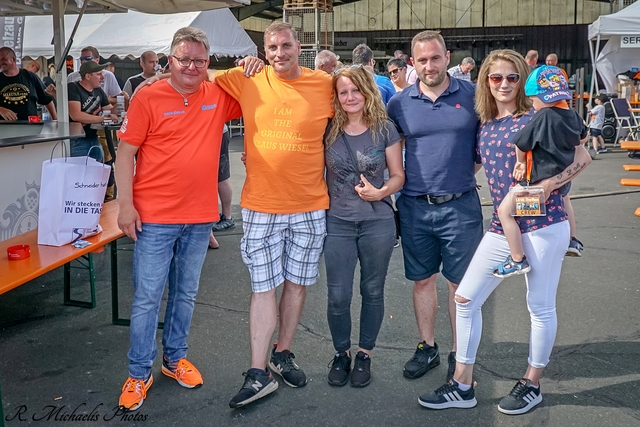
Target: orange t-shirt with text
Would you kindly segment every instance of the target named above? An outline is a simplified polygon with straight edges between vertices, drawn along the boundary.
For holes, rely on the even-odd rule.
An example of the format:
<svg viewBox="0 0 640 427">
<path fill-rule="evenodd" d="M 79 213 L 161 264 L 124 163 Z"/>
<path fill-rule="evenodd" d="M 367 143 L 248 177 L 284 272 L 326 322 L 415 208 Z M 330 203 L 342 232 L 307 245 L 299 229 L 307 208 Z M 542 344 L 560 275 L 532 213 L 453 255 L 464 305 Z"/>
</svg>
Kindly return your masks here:
<svg viewBox="0 0 640 427">
<path fill-rule="evenodd" d="M 143 222 L 163 224 L 195 224 L 215 221 L 219 219 L 217 196 L 218 191 L 217 182 L 221 141 L 224 123 L 241 116 L 241 109 L 237 102 L 214 83 L 203 82 L 199 90 L 188 97 L 188 106 L 184 106 L 184 99 L 164 80 L 144 89 L 134 97 L 118 135 L 125 142 L 139 147 L 133 186 L 133 202 Z"/>
<path fill-rule="evenodd" d="M 266 66 L 263 71 L 250 78 L 244 77 L 242 68 L 235 68 L 217 73 L 214 81 L 239 102 L 242 108 L 245 130 L 246 178 L 241 197 L 241 207 L 260 212 L 276 214 L 286 214 L 328 209 L 329 199 L 326 183 L 324 179 L 324 152 L 323 137 L 329 118 L 333 116 L 332 104 L 333 94 L 330 76 L 323 72 L 303 68 L 300 77 L 290 80 L 277 78 L 271 66 Z"/>
</svg>

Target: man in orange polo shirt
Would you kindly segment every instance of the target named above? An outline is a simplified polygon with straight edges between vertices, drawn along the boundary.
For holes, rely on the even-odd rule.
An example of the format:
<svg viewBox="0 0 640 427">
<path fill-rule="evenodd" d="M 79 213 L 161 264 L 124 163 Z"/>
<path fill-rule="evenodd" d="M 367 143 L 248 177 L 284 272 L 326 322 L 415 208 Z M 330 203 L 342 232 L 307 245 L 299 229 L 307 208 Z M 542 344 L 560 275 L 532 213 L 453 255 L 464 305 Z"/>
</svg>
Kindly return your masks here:
<svg viewBox="0 0 640 427">
<path fill-rule="evenodd" d="M 134 296 L 131 314 L 129 362 L 129 376 L 123 387 L 119 403 L 121 407 L 136 411 L 142 404 L 153 381 L 151 369 L 157 353 L 155 334 L 163 291 L 168 280 L 169 288 L 163 334 L 163 352 L 162 373 L 188 388 L 199 387 L 203 382 L 201 374 L 186 358 L 188 336 L 202 267 L 213 222 L 219 218 L 217 200 L 207 196 L 218 193 L 217 175 L 223 126 L 225 122 L 242 116 L 239 104 L 216 85 L 205 80 L 209 61 L 209 44 L 205 32 L 188 26 L 177 31 L 171 45 L 169 60 L 171 77 L 142 91 L 134 98 L 118 136 L 121 140 L 116 163 L 119 207 L 118 225 L 125 234 L 135 240 L 133 267 Z M 194 197 L 194 189 L 208 197 Z M 137 153 L 137 160 L 134 174 L 134 157 Z"/>
<path fill-rule="evenodd" d="M 274 22 L 265 31 L 264 37 L 266 58 L 271 65 L 251 78 L 246 78 L 241 67 L 219 72 L 215 76 L 215 81 L 242 105 L 245 128 L 246 178 L 241 197 L 244 234 L 241 244 L 242 257 L 251 274 L 252 292 L 250 315 L 251 368 L 247 372 L 242 387 L 229 403 L 232 408 L 242 407 L 276 390 L 278 385 L 267 368 L 267 355 L 279 315 L 278 341 L 272 349 L 268 365 L 273 372 L 281 376 L 286 384 L 292 387 L 303 387 L 307 381 L 305 374 L 294 361 L 290 348 L 304 305 L 307 286 L 317 282 L 318 264 L 326 232 L 325 211 L 329 206 L 329 198 L 324 176 L 324 153 L 323 136 L 329 118 L 333 115 L 331 78 L 326 72 L 299 67 L 300 44 L 294 28 L 283 22 Z M 284 283 L 278 308 L 275 288 Z"/>
</svg>

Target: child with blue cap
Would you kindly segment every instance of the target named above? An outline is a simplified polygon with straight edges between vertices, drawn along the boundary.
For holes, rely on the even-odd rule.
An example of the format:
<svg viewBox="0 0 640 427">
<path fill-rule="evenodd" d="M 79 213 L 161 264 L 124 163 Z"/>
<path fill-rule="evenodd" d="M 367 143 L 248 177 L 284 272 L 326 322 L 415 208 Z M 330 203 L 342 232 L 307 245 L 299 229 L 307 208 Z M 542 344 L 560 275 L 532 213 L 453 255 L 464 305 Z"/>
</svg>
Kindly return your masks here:
<svg viewBox="0 0 640 427">
<path fill-rule="evenodd" d="M 517 147 L 517 161 L 514 167 L 513 177 L 520 182 L 527 175 L 526 153 L 531 151 L 532 163 L 528 181 L 533 184 L 562 172 L 574 161 L 575 147 L 587 140 L 587 129 L 582 119 L 576 111 L 569 109 L 568 101 L 572 99 L 565 76 L 559 68 L 554 66 L 541 66 L 532 71 L 525 84 L 525 94 L 533 100 L 533 106 L 536 112 L 533 118 L 514 138 L 514 142 Z M 519 227 L 512 215 L 513 196 L 511 192 L 498 208 L 498 214 L 511 252 L 507 259 L 495 268 L 493 274 L 501 278 L 528 273 L 531 268 L 525 256 Z M 570 183 L 557 190 L 564 196 L 568 194 Z"/>
</svg>

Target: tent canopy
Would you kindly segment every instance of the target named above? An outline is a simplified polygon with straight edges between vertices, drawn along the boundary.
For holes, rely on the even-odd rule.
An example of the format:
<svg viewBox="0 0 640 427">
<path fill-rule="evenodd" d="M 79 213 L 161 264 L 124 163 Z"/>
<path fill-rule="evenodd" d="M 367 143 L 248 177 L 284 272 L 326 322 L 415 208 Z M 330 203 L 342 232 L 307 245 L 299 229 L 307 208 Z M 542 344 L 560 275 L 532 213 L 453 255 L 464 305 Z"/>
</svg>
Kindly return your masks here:
<svg viewBox="0 0 640 427">
<path fill-rule="evenodd" d="M 606 39 L 613 35 L 630 35 L 637 34 L 640 30 L 640 2 L 636 2 L 616 13 L 608 15 L 602 15 L 588 27 L 589 40 L 595 40 L 599 34 L 602 39 Z"/>
<path fill-rule="evenodd" d="M 199 28 L 207 33 L 210 45 L 210 54 L 217 56 L 245 56 L 258 54 L 256 46 L 228 9 L 219 9 L 210 11 L 157 15 L 131 11 L 127 13 L 107 14 L 90 14 L 83 17 L 74 38 L 74 43 L 69 53 L 77 59 L 82 48 L 89 45 L 97 48 L 103 58 L 115 55 L 121 58 L 129 56 L 137 57 L 145 51 L 168 54 L 173 34 L 180 28 L 188 26 Z M 41 56 L 50 57 L 54 56 L 54 48 L 52 44 L 53 30 L 50 16 L 31 16 L 26 18 L 25 25 L 23 56 L 34 58 Z M 77 17 L 66 15 L 65 20 L 66 38 L 68 38 Z"/>
<path fill-rule="evenodd" d="M 36 29 L 36 33 L 43 31 L 53 26 L 53 37 L 48 40 L 53 40 L 55 54 L 58 59 L 64 57 L 66 36 L 66 30 L 65 13 L 76 13 L 81 12 L 80 5 L 85 5 L 85 1 L 41 0 L 33 2 L 28 6 L 24 0 L 0 0 L 2 4 L 0 11 L 0 16 L 12 16 L 53 15 L 42 27 Z M 154 1 L 126 0 L 100 0 L 86 3 L 87 9 L 92 8 L 97 4 L 109 10 L 115 9 L 122 11 L 130 8 L 142 12 L 172 14 L 179 12 L 190 12 L 217 9 L 239 4 L 250 4 L 250 0 L 158 0 Z M 61 72 L 56 74 L 58 118 L 60 122 L 68 122 L 68 103 L 66 73 L 66 68 L 62 67 Z M 108 35 L 112 37 L 124 27 L 117 27 Z M 140 40 L 136 33 L 132 38 Z M 25 41 L 28 35 L 25 30 Z M 238 24 L 234 17 L 233 21 Z"/>
<path fill-rule="evenodd" d="M 125 12 L 129 9 L 144 13 L 167 14 L 196 11 L 202 11 L 250 4 L 250 0 L 144 0 L 98 0 L 90 2 L 84 13 L 104 13 Z M 36 16 L 51 15 L 53 11 L 57 7 L 56 0 L 0 0 L 0 16 Z M 67 8 L 61 13 L 74 14 L 79 13 L 83 5 L 83 0 L 72 0 L 65 3 Z"/>
<path fill-rule="evenodd" d="M 606 91 L 611 94 L 617 92 L 617 74 L 625 72 L 631 68 L 640 66 L 640 48 L 620 48 L 620 36 L 631 35 L 640 35 L 640 2 L 636 2 L 614 14 L 601 16 L 589 26 L 589 40 L 596 45 L 591 47 L 591 51 L 594 74 L 596 70 L 604 83 Z M 606 46 L 600 51 L 600 40 L 607 40 Z M 593 93 L 596 79 L 592 79 L 591 93 Z"/>
</svg>

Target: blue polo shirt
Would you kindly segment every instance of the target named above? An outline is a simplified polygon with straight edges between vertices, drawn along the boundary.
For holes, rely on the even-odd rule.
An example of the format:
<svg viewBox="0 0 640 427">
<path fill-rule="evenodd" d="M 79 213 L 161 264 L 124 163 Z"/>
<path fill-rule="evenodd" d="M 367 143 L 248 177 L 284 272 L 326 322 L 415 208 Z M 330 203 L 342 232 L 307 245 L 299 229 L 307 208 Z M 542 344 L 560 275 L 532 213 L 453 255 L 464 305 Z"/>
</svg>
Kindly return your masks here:
<svg viewBox="0 0 640 427">
<path fill-rule="evenodd" d="M 467 192 L 475 188 L 474 164 L 482 162 L 476 151 L 479 120 L 474 108 L 475 84 L 450 77 L 450 85 L 435 102 L 421 92 L 419 87 L 420 81 L 398 93 L 389 101 L 387 108 L 389 116 L 406 140 L 406 150 L 405 165 L 406 179 L 402 193 L 409 196 L 430 195 L 436 196 Z"/>
<path fill-rule="evenodd" d="M 393 95 L 395 95 L 396 91 L 391 80 L 387 77 L 374 74 L 374 79 L 382 96 L 383 103 L 386 105 Z"/>
</svg>

